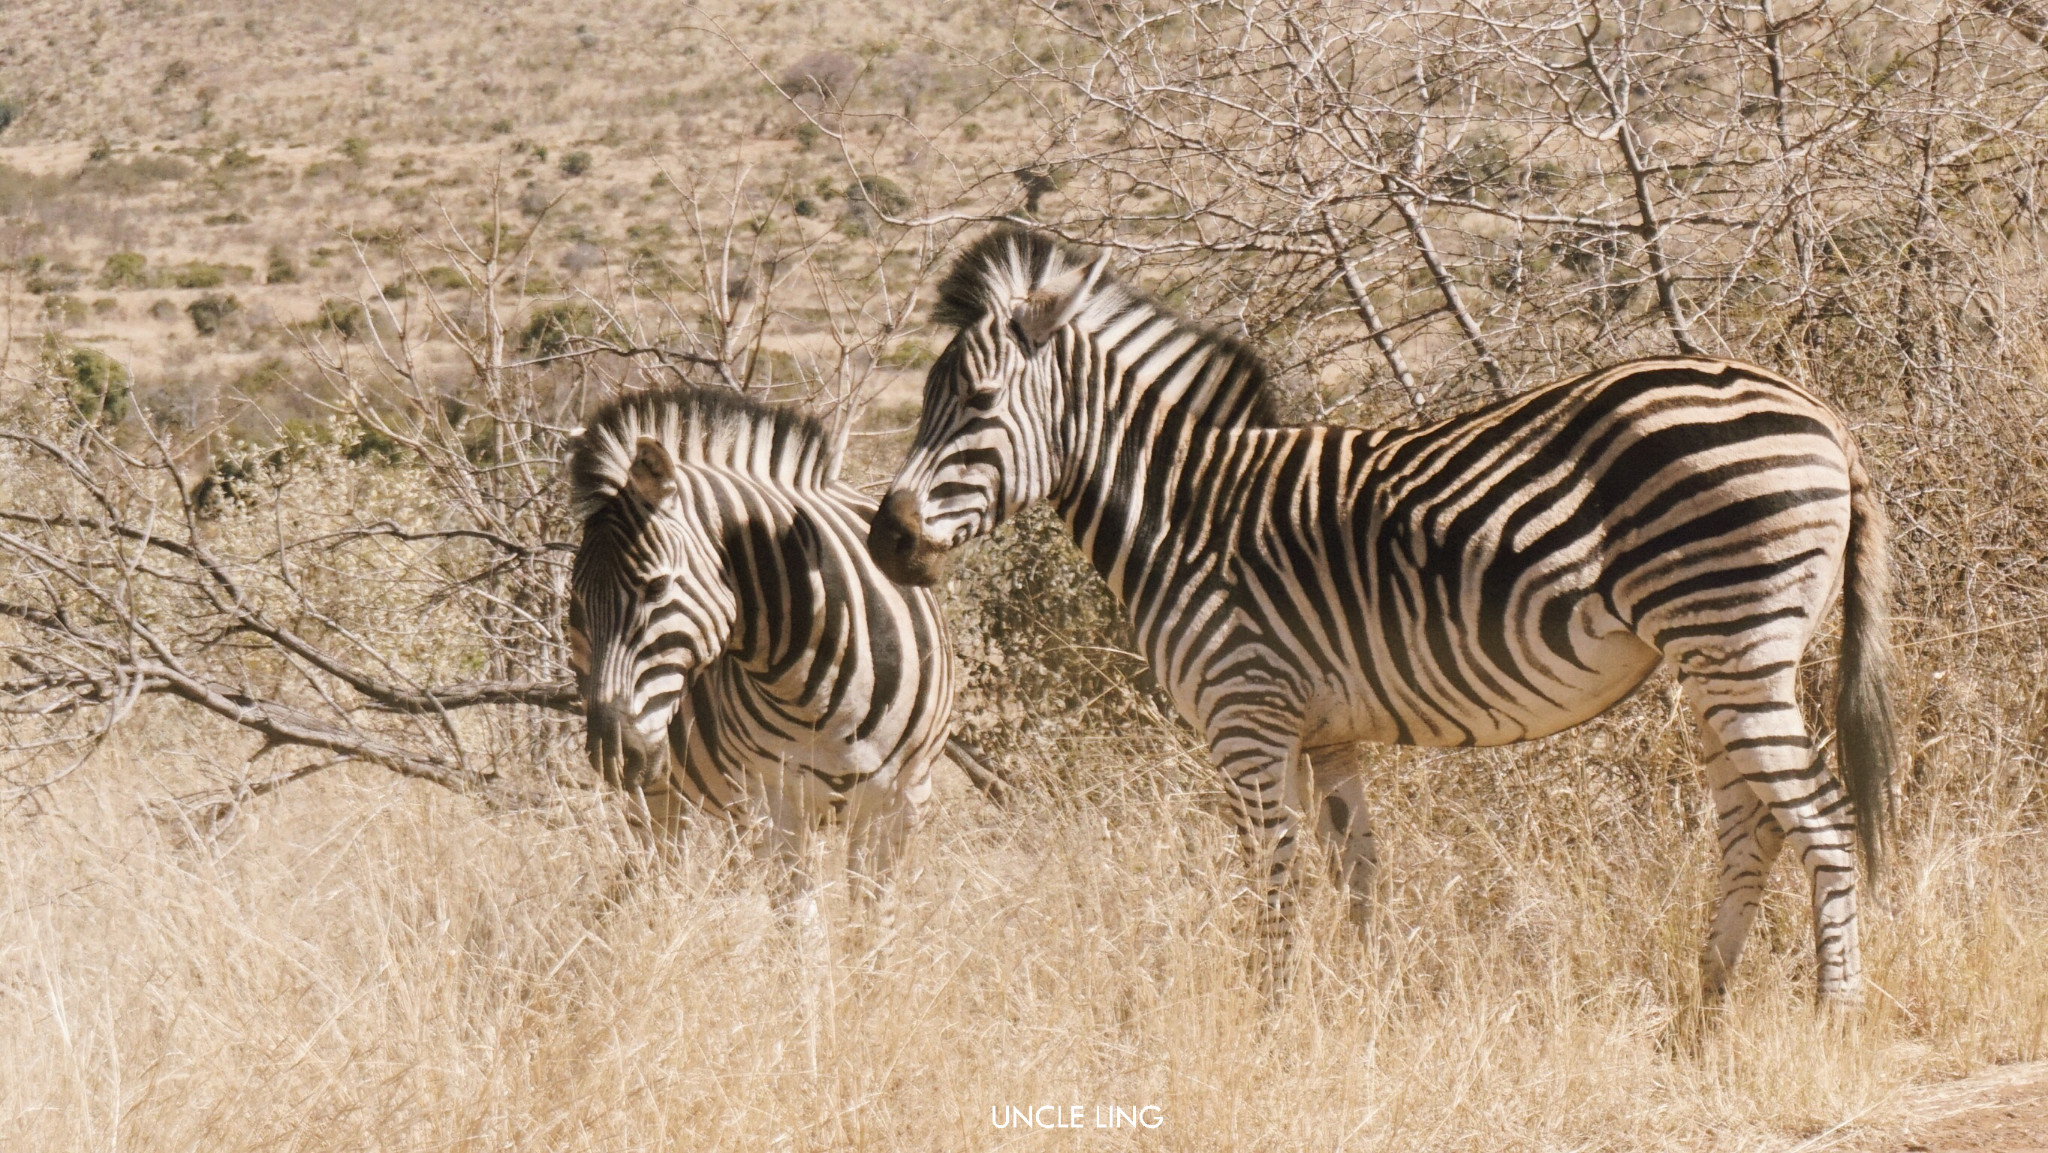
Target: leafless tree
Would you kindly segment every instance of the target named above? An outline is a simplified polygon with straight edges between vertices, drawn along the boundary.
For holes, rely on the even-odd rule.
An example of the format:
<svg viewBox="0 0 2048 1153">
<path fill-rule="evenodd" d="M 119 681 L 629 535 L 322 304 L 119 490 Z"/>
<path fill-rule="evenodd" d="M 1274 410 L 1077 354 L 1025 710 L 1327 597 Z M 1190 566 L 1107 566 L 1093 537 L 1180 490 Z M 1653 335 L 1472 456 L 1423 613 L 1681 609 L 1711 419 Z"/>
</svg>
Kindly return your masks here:
<svg viewBox="0 0 2048 1153">
<path fill-rule="evenodd" d="M 1364 5 L 1344 0 L 1204 4 L 1109 0 L 1085 6 L 1045 3 L 1007 71 L 1049 110 L 1035 163 L 1073 170 L 1051 223 L 1065 234 L 1139 253 L 1164 290 L 1272 348 L 1305 397 L 1322 410 L 1354 405 L 1376 417 L 1443 404 L 1629 354 L 1658 351 L 1741 353 L 1808 375 L 1853 363 L 1882 371 L 1881 385 L 1908 393 L 1916 421 L 1955 410 L 1961 371 L 2009 371 L 1998 335 L 2027 320 L 1996 292 L 2002 261 L 2035 253 L 2048 74 L 2025 6 L 1882 8 L 1866 4 L 1705 3 Z"/>
<path fill-rule="evenodd" d="M 575 537 L 557 467 L 585 410 L 619 391 L 685 381 L 808 404 L 834 422 L 843 444 L 935 255 L 897 252 L 897 236 L 834 244 L 829 227 L 774 236 L 760 222 L 784 200 L 738 171 L 716 196 L 695 185 L 674 186 L 683 231 L 680 260 L 607 254 L 598 284 L 542 294 L 533 290 L 548 229 L 496 210 L 482 224 L 414 238 L 394 254 L 357 246 L 364 286 L 350 319 L 298 330 L 313 378 L 297 401 L 322 415 L 256 443 L 229 438 L 219 425 L 185 430 L 142 407 L 128 418 L 81 403 L 76 384 L 46 367 L 17 382 L 35 399 L 0 421 L 8 478 L 0 488 L 0 715 L 10 727 L 10 763 L 0 766 L 1 800 L 31 801 L 153 698 L 174 698 L 256 738 L 253 760 L 276 752 L 284 763 L 265 776 L 234 770 L 220 788 L 193 796 L 185 814 L 216 822 L 244 801 L 335 764 L 360 761 L 496 802 L 520 798 L 536 783 L 517 769 L 572 751 L 580 709 L 561 640 L 566 569 Z"/>
</svg>

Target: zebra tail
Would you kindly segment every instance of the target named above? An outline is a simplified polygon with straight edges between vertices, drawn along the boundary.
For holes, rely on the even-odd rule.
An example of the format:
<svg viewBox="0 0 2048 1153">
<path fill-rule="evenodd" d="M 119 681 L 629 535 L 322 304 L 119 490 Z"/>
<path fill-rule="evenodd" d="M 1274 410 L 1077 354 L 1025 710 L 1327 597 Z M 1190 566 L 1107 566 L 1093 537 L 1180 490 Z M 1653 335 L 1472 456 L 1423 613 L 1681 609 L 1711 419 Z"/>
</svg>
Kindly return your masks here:
<svg viewBox="0 0 2048 1153">
<path fill-rule="evenodd" d="M 1851 523 L 1845 561 L 1844 611 L 1836 705 L 1840 761 L 1871 879 L 1874 883 L 1880 869 L 1888 782 L 1899 758 L 1889 676 L 1888 612 L 1891 585 L 1886 543 L 1887 519 L 1870 479 L 1853 447 L 1850 465 Z"/>
<path fill-rule="evenodd" d="M 964 772 L 972 784 L 992 802 L 999 805 L 1007 803 L 1011 789 L 1010 784 L 1003 772 L 979 748 L 950 736 L 943 747 L 947 757 Z"/>
</svg>

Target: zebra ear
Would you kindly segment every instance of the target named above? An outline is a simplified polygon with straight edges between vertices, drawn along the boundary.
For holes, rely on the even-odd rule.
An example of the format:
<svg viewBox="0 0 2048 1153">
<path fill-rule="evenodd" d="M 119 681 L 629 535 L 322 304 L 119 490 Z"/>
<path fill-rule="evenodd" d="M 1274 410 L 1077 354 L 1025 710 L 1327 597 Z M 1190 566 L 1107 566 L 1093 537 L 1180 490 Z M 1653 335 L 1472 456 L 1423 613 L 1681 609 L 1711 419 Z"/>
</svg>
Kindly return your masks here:
<svg viewBox="0 0 2048 1153">
<path fill-rule="evenodd" d="M 1074 268 L 1047 282 L 1017 305 L 1013 313 L 1013 321 L 1033 349 L 1043 346 L 1059 328 L 1070 322 L 1086 306 L 1110 255 L 1105 250 L 1087 270 Z"/>
<path fill-rule="evenodd" d="M 642 436 L 637 442 L 636 453 L 627 478 L 628 487 L 648 503 L 659 503 L 676 490 L 676 467 L 674 459 L 662 443 L 656 438 Z"/>
</svg>

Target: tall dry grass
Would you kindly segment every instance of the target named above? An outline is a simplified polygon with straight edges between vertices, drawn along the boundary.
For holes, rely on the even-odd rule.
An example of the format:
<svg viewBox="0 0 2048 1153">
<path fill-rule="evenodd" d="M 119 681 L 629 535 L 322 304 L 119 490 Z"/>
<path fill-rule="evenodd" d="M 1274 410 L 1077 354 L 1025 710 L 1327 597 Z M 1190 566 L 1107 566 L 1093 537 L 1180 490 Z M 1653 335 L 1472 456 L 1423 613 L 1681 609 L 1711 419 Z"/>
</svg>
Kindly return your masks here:
<svg viewBox="0 0 2048 1153">
<path fill-rule="evenodd" d="M 1084 805 L 1037 793 L 999 811 L 952 779 L 895 895 L 902 913 L 894 936 L 869 942 L 834 899 L 823 949 L 770 910 L 766 875 L 724 829 L 701 827 L 666 861 L 643 857 L 601 794 L 562 793 L 550 807 L 495 816 L 443 791 L 369 772 L 315 779 L 212 839 L 192 839 L 137 808 L 177 775 L 176 750 L 208 738 L 165 719 L 60 786 L 44 816 L 0 828 L 0 1146 L 25 1149 L 946 1149 L 1070 1147 L 1424 1149 L 1763 1149 L 1882 1124 L 1901 1086 L 2048 1050 L 2048 848 L 2021 815 L 2036 770 L 2025 755 L 1986 744 L 1971 750 L 1972 776 L 1913 798 L 1894 872 L 1865 921 L 1873 995 L 1861 1014 L 1832 1025 L 1814 1017 L 1800 878 L 1781 869 L 1726 1016 L 1699 1017 L 1694 959 L 1711 891 L 1712 840 L 1689 760 L 1689 727 L 1654 686 L 1621 714 L 1528 750 L 1384 757 L 1372 791 L 1389 867 L 1372 943 L 1352 936 L 1327 885 L 1312 888 L 1302 978 L 1284 1010 L 1263 1014 L 1244 957 L 1249 934 L 1230 834 L 1206 793 L 1165 788 L 1177 766 L 1086 765 L 1151 781 Z M 1159 1128 L 1047 1133 L 992 1127 L 991 1108 L 1046 1105 L 1157 1106 Z"/>
</svg>

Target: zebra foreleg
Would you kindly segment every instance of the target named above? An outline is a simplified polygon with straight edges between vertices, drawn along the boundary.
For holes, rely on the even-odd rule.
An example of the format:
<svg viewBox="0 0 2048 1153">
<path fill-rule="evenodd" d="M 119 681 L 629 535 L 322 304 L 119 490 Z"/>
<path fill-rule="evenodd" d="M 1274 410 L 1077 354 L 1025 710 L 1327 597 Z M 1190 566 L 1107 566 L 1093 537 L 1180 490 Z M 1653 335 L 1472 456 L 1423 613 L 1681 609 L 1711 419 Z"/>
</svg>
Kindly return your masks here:
<svg viewBox="0 0 2048 1153">
<path fill-rule="evenodd" d="M 888 884 L 919 817 L 917 806 L 901 796 L 892 794 L 876 799 L 856 798 L 848 824 L 848 871 L 850 890 L 864 921 L 871 921 L 879 934 L 885 939 L 895 928 L 895 907 L 889 899 Z"/>
<path fill-rule="evenodd" d="M 778 879 L 770 895 L 771 904 L 784 922 L 796 929 L 808 948 L 823 940 L 824 931 L 815 858 L 815 828 L 798 797 L 785 796 L 779 788 L 758 788 L 751 800 L 759 815 L 762 834 L 759 853 L 773 863 L 773 873 Z"/>
<path fill-rule="evenodd" d="M 1290 978 L 1296 901 L 1294 863 L 1305 797 L 1298 751 L 1272 744 L 1263 732 L 1222 725 L 1211 741 L 1212 752 L 1234 802 L 1241 845 L 1259 902 L 1258 927 L 1259 950 L 1254 954 L 1262 990 L 1271 1004 L 1284 994 Z"/>
<path fill-rule="evenodd" d="M 1774 820 L 1809 878 L 1816 947 L 1818 995 L 1823 1002 L 1845 1004 L 1860 999 L 1861 978 L 1856 919 L 1857 909 L 1853 811 L 1846 794 L 1822 758 L 1815 757 L 1794 694 L 1793 660 L 1763 667 L 1776 670 L 1765 676 L 1701 673 L 1682 676 L 1686 691 L 1733 785 L 1745 786 Z M 1754 893 L 1740 886 L 1762 887 L 1766 835 L 1755 833 L 1756 878 L 1729 885 L 1727 846 L 1733 844 L 1738 865 L 1744 858 L 1743 837 L 1729 838 L 1729 827 L 1751 819 L 1739 806 L 1723 823 L 1724 899 L 1717 911 L 1711 948 L 1739 938 L 1754 916 Z M 1727 811 L 1729 790 L 1717 789 L 1717 799 Z M 1719 959 L 1732 966 L 1733 952 L 1723 952 Z"/>
<path fill-rule="evenodd" d="M 1376 841 L 1365 806 L 1359 746 L 1353 743 L 1306 750 L 1317 799 L 1317 832 L 1325 850 L 1334 883 L 1346 894 L 1348 918 L 1362 934 L 1368 928 L 1378 864 Z"/>
</svg>

